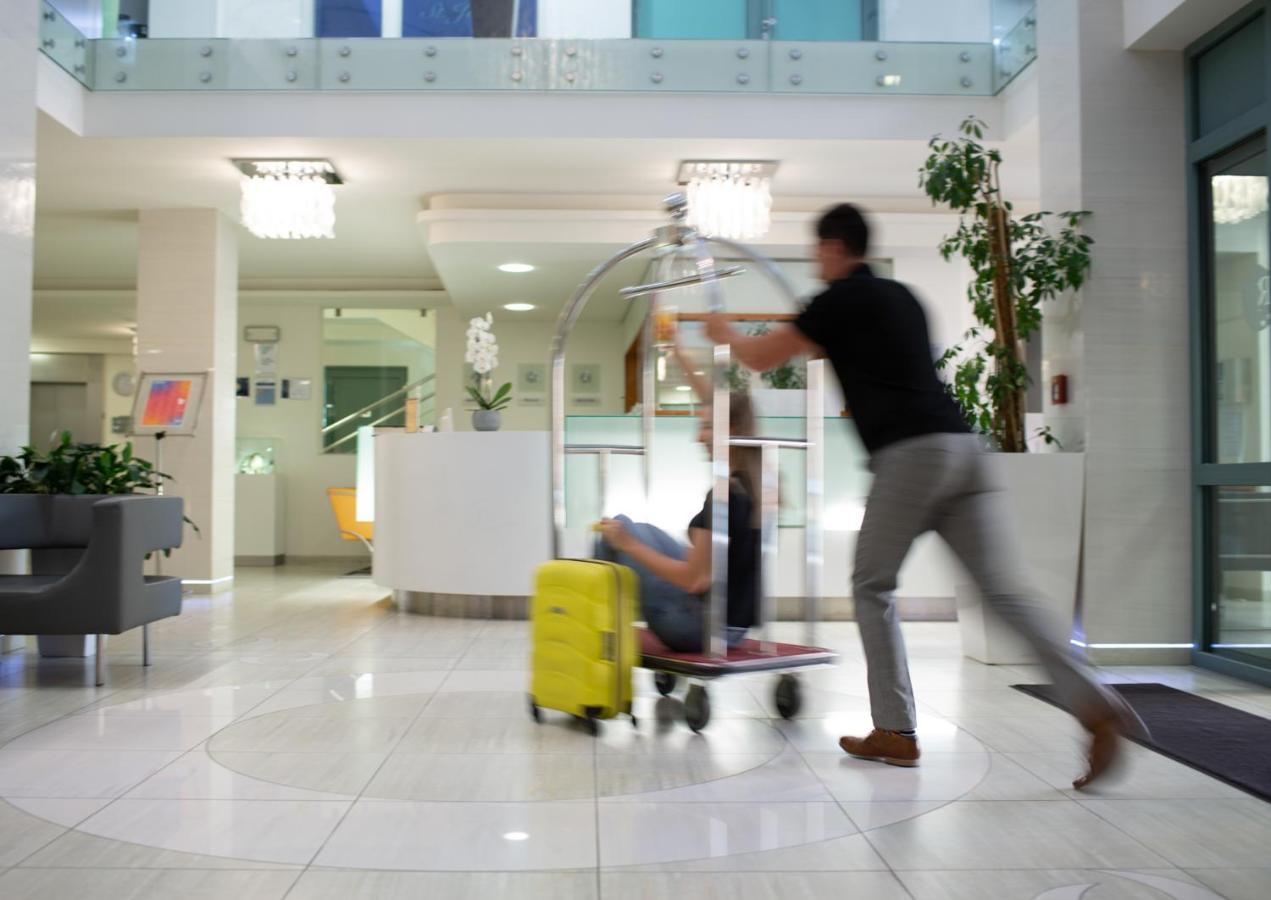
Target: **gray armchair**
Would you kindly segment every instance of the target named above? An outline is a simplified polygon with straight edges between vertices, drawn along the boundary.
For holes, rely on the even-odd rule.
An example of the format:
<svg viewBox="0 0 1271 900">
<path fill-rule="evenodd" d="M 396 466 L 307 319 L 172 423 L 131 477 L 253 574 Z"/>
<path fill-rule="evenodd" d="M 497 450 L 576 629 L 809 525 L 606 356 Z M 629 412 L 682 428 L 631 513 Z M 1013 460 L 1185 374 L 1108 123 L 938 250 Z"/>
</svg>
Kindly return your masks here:
<svg viewBox="0 0 1271 900">
<path fill-rule="evenodd" d="M 144 575 L 146 554 L 180 546 L 183 534 L 182 502 L 181 498 L 132 495 L 94 497 L 0 494 L 0 549 L 28 549 L 32 551 L 32 575 L 0 575 L 0 634 L 97 635 L 96 682 L 103 684 L 102 634 L 117 634 L 181 613 L 181 585 L 179 577 Z"/>
</svg>

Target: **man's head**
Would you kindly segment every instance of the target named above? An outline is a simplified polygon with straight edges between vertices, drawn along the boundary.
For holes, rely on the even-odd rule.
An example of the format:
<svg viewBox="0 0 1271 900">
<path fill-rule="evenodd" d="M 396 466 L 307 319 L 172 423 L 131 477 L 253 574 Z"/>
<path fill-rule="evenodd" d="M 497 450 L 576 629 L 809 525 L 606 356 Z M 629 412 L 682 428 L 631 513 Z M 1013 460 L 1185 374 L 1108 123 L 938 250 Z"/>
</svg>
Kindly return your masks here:
<svg viewBox="0 0 1271 900">
<path fill-rule="evenodd" d="M 817 225 L 818 243 L 816 253 L 822 280 L 831 282 L 847 277 L 865 260 L 869 247 L 869 226 L 860 210 L 852 204 L 844 203 L 831 208 L 823 213 Z"/>
</svg>

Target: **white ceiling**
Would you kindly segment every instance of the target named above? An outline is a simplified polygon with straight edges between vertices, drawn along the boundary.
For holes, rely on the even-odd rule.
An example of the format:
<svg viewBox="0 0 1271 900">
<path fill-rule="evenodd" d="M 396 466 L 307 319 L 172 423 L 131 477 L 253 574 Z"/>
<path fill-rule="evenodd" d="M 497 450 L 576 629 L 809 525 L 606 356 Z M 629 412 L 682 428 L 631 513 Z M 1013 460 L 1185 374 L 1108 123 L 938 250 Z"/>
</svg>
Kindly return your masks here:
<svg viewBox="0 0 1271 900">
<path fill-rule="evenodd" d="M 135 287 L 138 209 L 187 207 L 215 208 L 236 219 L 239 199 L 238 174 L 228 160 L 237 157 L 325 157 L 333 160 L 347 183 L 338 188 L 336 239 L 329 241 L 264 241 L 240 231 L 240 282 L 246 289 L 336 287 L 346 290 L 445 290 L 460 309 L 494 308 L 511 301 L 533 302 L 550 317 L 588 271 L 622 244 L 644 237 L 664 195 L 672 189 L 678 162 L 686 158 L 763 158 L 781 161 L 773 187 L 778 209 L 814 210 L 837 198 L 851 198 L 878 209 L 930 210 L 917 188 L 917 170 L 927 151 L 925 141 L 737 140 L 483 140 L 379 138 L 82 138 L 41 113 L 39 131 L 36 243 L 37 336 L 106 333 L 130 319 L 128 295 L 85 296 L 82 292 Z M 615 209 L 614 227 L 593 241 L 542 241 L 533 220 L 459 241 L 437 242 L 417 221 L 421 213 L 456 195 L 501 195 L 498 205 L 511 210 L 555 196 L 572 209 Z M 1039 183 L 1035 139 L 1027 136 L 1007 147 L 1009 190 L 1024 204 L 1036 201 Z M 516 260 L 538 266 L 530 275 L 512 276 L 497 272 L 497 263 Z M 617 308 L 598 299 L 589 317 L 618 318 Z M 639 278 L 639 264 L 615 275 L 614 288 Z M 61 289 L 76 291 L 80 299 L 56 293 Z"/>
</svg>

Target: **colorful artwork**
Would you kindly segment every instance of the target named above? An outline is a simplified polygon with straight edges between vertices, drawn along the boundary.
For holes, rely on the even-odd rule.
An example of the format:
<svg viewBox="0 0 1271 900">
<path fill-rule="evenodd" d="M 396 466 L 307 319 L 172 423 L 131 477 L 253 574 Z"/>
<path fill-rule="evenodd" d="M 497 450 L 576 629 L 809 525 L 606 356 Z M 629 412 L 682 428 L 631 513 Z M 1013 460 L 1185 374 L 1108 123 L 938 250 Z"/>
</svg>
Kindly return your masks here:
<svg viewBox="0 0 1271 900">
<path fill-rule="evenodd" d="M 187 379 L 157 379 L 151 382 L 151 388 L 147 397 L 141 424 L 146 427 L 159 428 L 178 428 L 184 423 L 188 411 L 192 388 L 192 381 Z"/>
<path fill-rule="evenodd" d="M 129 434 L 137 434 L 189 435 L 194 433 L 207 379 L 206 373 L 142 373 L 134 400 Z"/>
</svg>

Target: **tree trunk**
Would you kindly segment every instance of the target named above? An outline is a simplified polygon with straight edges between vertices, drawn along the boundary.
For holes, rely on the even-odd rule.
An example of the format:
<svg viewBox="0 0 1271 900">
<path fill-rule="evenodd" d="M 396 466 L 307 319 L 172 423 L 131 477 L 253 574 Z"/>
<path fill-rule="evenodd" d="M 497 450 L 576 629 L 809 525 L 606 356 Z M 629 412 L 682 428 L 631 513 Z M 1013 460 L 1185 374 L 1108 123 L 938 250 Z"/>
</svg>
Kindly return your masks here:
<svg viewBox="0 0 1271 900">
<path fill-rule="evenodd" d="M 990 216 L 991 250 L 994 267 L 994 298 L 996 342 L 1000 349 L 1001 357 L 995 362 L 999 376 L 1009 376 L 1021 366 L 1015 300 L 1012 289 L 1011 269 L 1012 265 L 1008 212 L 1004 207 L 999 204 L 993 206 Z M 994 399 L 997 406 L 996 417 L 1000 423 L 1000 448 L 1003 452 L 1018 453 L 1027 450 L 1024 427 L 1024 391 L 1012 388 L 1000 391 Z"/>
</svg>

